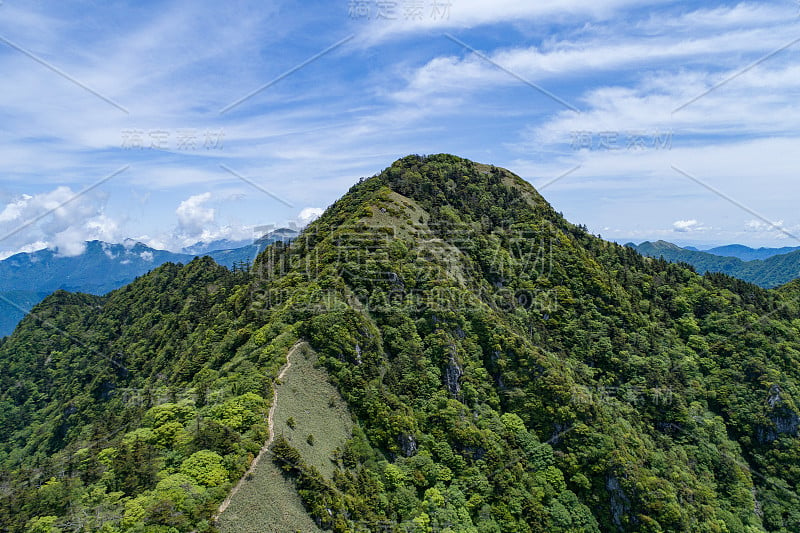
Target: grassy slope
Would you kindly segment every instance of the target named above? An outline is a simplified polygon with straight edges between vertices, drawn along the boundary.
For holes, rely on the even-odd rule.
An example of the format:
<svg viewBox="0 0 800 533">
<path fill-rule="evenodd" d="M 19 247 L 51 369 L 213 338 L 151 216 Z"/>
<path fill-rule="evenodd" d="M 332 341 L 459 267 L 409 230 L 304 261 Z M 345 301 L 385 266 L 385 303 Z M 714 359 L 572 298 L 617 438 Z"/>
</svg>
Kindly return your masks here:
<svg viewBox="0 0 800 533">
<path fill-rule="evenodd" d="M 277 466 L 270 460 L 261 461 L 253 475 L 232 500 L 229 509 L 219 517 L 218 526 L 221 533 L 286 532 L 316 532 L 321 531 L 306 512 L 296 491 L 292 480 L 285 477 Z"/>
<path fill-rule="evenodd" d="M 274 416 L 275 435 L 284 434 L 301 453 L 306 461 L 316 467 L 328 478 L 333 476 L 334 465 L 329 459 L 336 447 L 341 447 L 350 436 L 352 425 L 351 417 L 344 402 L 329 381 L 325 372 L 314 367 L 316 356 L 309 348 L 296 351 L 292 358 L 292 364 L 277 388 L 278 400 Z M 289 531 L 315 532 L 320 530 L 306 512 L 291 480 L 285 477 L 269 456 L 264 458 L 257 466 L 251 476 L 232 499 L 229 508 L 221 516 L 218 523 L 221 533 Z M 316 435 L 313 447 L 305 441 L 308 434 Z M 293 417 L 296 423 L 294 431 L 286 424 L 289 417 Z"/>
<path fill-rule="evenodd" d="M 292 366 L 285 376 L 282 384 L 278 386 L 278 401 L 275 417 L 275 435 L 283 434 L 296 449 L 300 451 L 305 461 L 314 466 L 328 479 L 333 478 L 334 466 L 330 459 L 336 447 L 341 448 L 351 435 L 352 421 L 346 405 L 335 388 L 329 383 L 327 373 L 315 367 L 316 354 L 308 349 L 299 351 L 292 361 Z M 287 420 L 291 417 L 295 422 L 295 430 L 288 427 Z M 315 437 L 313 446 L 308 444 L 307 437 L 310 433 Z"/>
</svg>

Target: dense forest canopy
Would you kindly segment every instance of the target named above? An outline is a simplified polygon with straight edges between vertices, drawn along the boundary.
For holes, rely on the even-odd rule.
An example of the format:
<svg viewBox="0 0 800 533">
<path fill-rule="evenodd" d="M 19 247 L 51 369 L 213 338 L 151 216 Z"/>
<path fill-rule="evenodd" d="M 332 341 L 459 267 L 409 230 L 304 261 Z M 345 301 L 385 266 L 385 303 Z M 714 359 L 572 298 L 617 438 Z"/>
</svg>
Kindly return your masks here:
<svg viewBox="0 0 800 533">
<path fill-rule="evenodd" d="M 293 482 L 307 510 L 321 528 L 336 531 L 568 532 L 605 531 L 787 532 L 800 530 L 800 408 L 800 285 L 796 282 L 769 291 L 722 274 L 699 275 L 689 266 L 643 257 L 634 250 L 601 240 L 565 220 L 525 181 L 505 170 L 446 155 L 404 157 L 378 175 L 362 180 L 291 244 L 273 243 L 249 268 L 231 272 L 205 257 L 184 265 L 166 264 L 105 297 L 57 292 L 36 307 L 12 336 L 0 341 L 0 531 L 214 532 L 213 512 L 264 443 L 273 381 L 297 340 L 307 341 L 350 409 L 355 423 L 352 439 L 331 457 L 336 473 L 326 478 L 283 438 L 275 439 L 271 456 Z"/>
</svg>

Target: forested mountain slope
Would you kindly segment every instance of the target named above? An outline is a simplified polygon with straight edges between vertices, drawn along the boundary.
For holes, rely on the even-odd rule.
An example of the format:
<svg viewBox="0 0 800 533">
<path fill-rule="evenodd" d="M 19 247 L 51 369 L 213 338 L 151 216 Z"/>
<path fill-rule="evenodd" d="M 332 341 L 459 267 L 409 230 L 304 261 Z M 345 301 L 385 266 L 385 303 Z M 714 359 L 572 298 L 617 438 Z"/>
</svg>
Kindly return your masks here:
<svg viewBox="0 0 800 533">
<path fill-rule="evenodd" d="M 770 291 L 721 274 L 700 276 L 685 266 L 642 257 L 632 249 L 605 242 L 562 219 L 530 185 L 509 172 L 447 155 L 402 158 L 379 175 L 361 181 L 289 245 L 273 244 L 260 255 L 249 272 L 234 274 L 204 258 L 183 266 L 167 264 L 104 298 L 59 292 L 45 300 L 0 347 L 0 459 L 4 472 L 0 524 L 8 531 L 212 531 L 209 517 L 264 441 L 273 379 L 296 340 L 308 341 L 354 416 L 353 438 L 333 456 L 334 476 L 326 479 L 287 439 L 277 437 L 271 451 L 320 527 L 337 531 L 706 531 L 797 531 L 800 527 L 798 408 L 800 367 L 800 287 L 795 283 Z"/>
</svg>

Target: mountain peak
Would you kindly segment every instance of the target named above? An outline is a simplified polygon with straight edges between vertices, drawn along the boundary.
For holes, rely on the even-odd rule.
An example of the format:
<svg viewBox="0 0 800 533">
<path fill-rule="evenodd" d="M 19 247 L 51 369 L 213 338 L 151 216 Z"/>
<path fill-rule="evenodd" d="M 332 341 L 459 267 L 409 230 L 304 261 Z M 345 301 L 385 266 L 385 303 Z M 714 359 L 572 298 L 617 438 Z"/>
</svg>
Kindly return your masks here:
<svg viewBox="0 0 800 533">
<path fill-rule="evenodd" d="M 492 207 L 497 207 L 498 202 L 507 208 L 515 204 L 527 207 L 549 206 L 533 186 L 518 176 L 505 169 L 475 162 L 449 154 L 437 154 L 428 156 L 411 155 L 395 161 L 392 165 L 379 175 L 380 179 L 396 192 L 427 203 L 451 204 L 465 213 L 496 218 L 498 213 L 491 214 Z"/>
<path fill-rule="evenodd" d="M 791 325 L 798 314 L 796 299 L 723 276 L 700 276 L 686 266 L 645 259 L 635 251 L 594 237 L 556 214 L 532 186 L 507 171 L 444 154 L 401 158 L 381 173 L 356 184 L 290 244 L 266 246 L 252 267 L 227 270 L 207 259 L 162 266 L 103 298 L 61 295 L 45 303 L 0 346 L 0 427 L 9 428 L 0 442 L 0 465 L 10 476 L 0 515 L 20 533 L 34 525 L 87 523 L 87 530 L 101 530 L 100 519 L 121 530 L 209 531 L 212 511 L 250 464 L 258 491 L 283 487 L 283 500 L 231 493 L 231 509 L 247 505 L 246 530 L 299 530 L 266 502 L 291 500 L 322 529 L 340 531 L 450 528 L 454 531 L 796 531 L 787 518 L 797 505 L 790 488 L 798 486 L 797 464 L 800 332 Z M 353 420 L 352 431 L 338 439 L 318 421 Z M 131 391 L 160 391 L 145 402 L 127 400 Z M 317 382 L 295 373 L 305 366 L 324 373 Z M 314 383 L 326 383 L 337 390 L 319 395 Z M 45 316 L 58 330 L 44 329 L 37 316 Z M 272 454 L 250 461 L 268 443 Z M 68 507 L 55 495 L 75 494 Z M 772 480 L 750 474 L 770 471 Z"/>
<path fill-rule="evenodd" d="M 382 187 L 416 202 L 440 224 L 476 224 L 486 228 L 505 226 L 521 222 L 546 219 L 559 225 L 565 222 L 529 183 L 505 169 L 475 162 L 449 154 L 438 154 L 429 156 L 411 155 L 399 159 L 380 173 L 357 184 L 341 199 L 332 206 L 334 212 L 345 206 L 353 207 L 358 201 L 366 201 L 368 197 Z M 328 216 L 329 221 L 340 220 L 344 213 Z M 321 220 L 318 225 L 324 225 L 326 220 Z"/>
</svg>

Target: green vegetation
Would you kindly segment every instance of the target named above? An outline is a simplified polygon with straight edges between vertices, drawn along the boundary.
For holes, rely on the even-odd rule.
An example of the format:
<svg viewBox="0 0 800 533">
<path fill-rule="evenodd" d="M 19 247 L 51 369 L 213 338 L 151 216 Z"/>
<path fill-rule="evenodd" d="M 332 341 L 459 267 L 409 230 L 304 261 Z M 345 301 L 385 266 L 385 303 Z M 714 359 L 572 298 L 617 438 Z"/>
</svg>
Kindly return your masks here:
<svg viewBox="0 0 800 533">
<path fill-rule="evenodd" d="M 168 264 L 106 297 L 57 292 L 33 309 L 15 333 L 0 344 L 0 425 L 3 429 L 0 450 L 4 491 L 0 508 L 0 523 L 10 531 L 22 531 L 43 521 L 40 517 L 59 517 L 54 527 L 88 531 L 137 531 L 149 523 L 152 531 L 211 530 L 208 517 L 266 438 L 265 417 L 271 392 L 266 376 L 273 374 L 286 347 L 277 339 L 254 352 L 242 348 L 252 333 L 246 328 L 232 327 L 227 318 L 245 292 L 234 275 L 205 257 L 184 266 Z"/>
<path fill-rule="evenodd" d="M 278 423 L 270 461 L 260 462 L 252 482 L 275 488 L 275 468 L 299 498 L 287 500 L 294 516 L 280 528 L 302 528 L 298 500 L 319 528 L 337 531 L 563 532 L 606 531 L 788 532 L 800 530 L 800 407 L 800 281 L 769 291 L 723 274 L 699 275 L 687 266 L 641 256 L 632 249 L 605 242 L 562 219 L 531 186 L 509 172 L 446 155 L 400 159 L 381 174 L 361 181 L 291 244 L 273 243 L 248 270 L 232 273 L 207 260 L 162 267 L 104 298 L 59 292 L 42 303 L 0 347 L 0 462 L 3 466 L 0 524 L 9 531 L 210 531 L 213 511 L 266 439 L 265 414 L 272 399 L 271 384 L 294 342 L 305 339 L 317 355 L 298 361 L 278 383 Z M 251 528 L 264 517 L 250 495 L 245 506 L 230 505 L 231 531 Z M 142 402 L 124 401 L 121 390 L 144 390 Z M 326 410 L 341 414 L 331 427 L 322 426 Z"/>
<path fill-rule="evenodd" d="M 45 292 L 27 291 L 18 290 L 10 291 L 0 290 L 0 336 L 9 335 L 14 329 L 19 322 L 35 305 L 43 300 L 49 294 Z"/>
<path fill-rule="evenodd" d="M 150 248 L 139 242 L 132 246 L 125 244 L 112 244 L 96 240 L 87 242 L 85 252 L 76 256 L 62 257 L 56 250 L 46 249 L 28 253 L 20 253 L 0 261 L 0 336 L 10 335 L 18 323 L 31 308 L 57 289 L 101 295 L 128 284 L 136 278 L 167 262 L 189 262 L 199 253 L 206 255 L 235 272 L 244 268 L 269 244 L 278 240 L 287 241 L 297 236 L 294 230 L 283 228 L 263 236 L 252 244 L 233 249 L 197 248 L 191 253 L 176 253 Z M 212 245 L 224 245 L 225 241 L 215 241 Z"/>
</svg>

